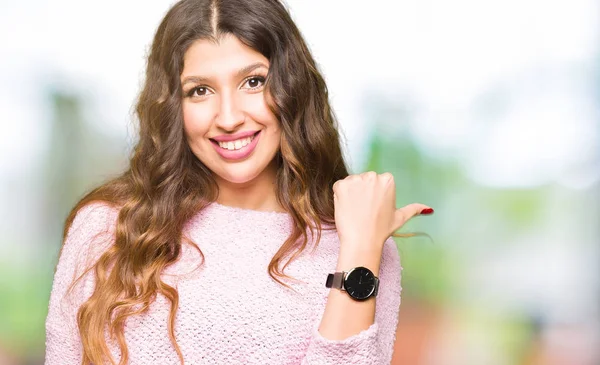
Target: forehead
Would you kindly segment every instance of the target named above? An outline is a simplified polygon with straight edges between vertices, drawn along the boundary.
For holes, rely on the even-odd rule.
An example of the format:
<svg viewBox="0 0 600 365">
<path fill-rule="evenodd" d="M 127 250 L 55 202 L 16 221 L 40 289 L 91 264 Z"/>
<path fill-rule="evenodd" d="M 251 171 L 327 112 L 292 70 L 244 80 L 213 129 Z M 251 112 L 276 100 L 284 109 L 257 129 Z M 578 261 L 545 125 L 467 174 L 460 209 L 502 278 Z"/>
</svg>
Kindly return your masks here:
<svg viewBox="0 0 600 365">
<path fill-rule="evenodd" d="M 261 62 L 268 66 L 269 64 L 268 59 L 258 52 L 242 43 L 238 38 L 232 35 L 226 35 L 217 42 L 202 39 L 194 41 L 184 55 L 184 69 L 182 73 L 182 78 L 187 76 L 198 75 L 206 76 L 226 74 L 231 74 L 253 63 Z"/>
</svg>

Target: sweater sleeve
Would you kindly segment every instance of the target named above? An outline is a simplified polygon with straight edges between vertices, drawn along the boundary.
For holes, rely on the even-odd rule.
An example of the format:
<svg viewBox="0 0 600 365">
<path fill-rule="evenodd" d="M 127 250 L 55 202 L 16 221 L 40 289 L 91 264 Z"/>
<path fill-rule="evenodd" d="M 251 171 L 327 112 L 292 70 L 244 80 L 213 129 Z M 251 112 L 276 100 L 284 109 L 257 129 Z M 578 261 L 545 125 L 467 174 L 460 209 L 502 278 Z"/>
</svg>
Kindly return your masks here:
<svg viewBox="0 0 600 365">
<path fill-rule="evenodd" d="M 318 330 L 319 322 L 313 327 L 311 340 L 306 354 L 302 361 L 302 365 L 321 365 L 346 364 L 377 365 L 390 364 L 393 352 L 401 295 L 401 269 L 399 254 L 395 241 L 390 237 L 385 243 L 381 261 L 379 277 L 380 281 L 378 294 L 376 298 L 376 305 L 375 322 L 367 329 L 357 334 L 342 340 L 330 340 L 323 337 Z"/>
<path fill-rule="evenodd" d="M 94 287 L 93 270 L 89 272 L 73 286 L 74 281 L 88 268 L 113 241 L 114 229 L 117 214 L 116 210 L 102 203 L 92 203 L 80 209 L 72 223 L 62 248 L 54 276 L 46 322 L 46 342 L 45 365 L 81 365 L 82 353 L 82 347 L 77 324 L 77 312 L 80 306 L 90 297 Z"/>
</svg>

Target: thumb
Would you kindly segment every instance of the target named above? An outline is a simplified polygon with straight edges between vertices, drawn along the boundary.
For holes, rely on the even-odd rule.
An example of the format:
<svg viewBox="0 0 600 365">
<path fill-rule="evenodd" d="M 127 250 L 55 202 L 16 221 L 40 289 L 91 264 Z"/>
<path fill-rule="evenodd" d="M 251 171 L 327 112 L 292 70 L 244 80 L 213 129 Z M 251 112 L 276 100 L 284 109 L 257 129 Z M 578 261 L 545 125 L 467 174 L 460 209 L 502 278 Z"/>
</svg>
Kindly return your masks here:
<svg viewBox="0 0 600 365">
<path fill-rule="evenodd" d="M 402 227 L 406 222 L 412 218 L 417 215 L 424 214 L 433 214 L 433 209 L 426 205 L 418 203 L 412 203 L 396 210 L 395 215 L 394 223 L 394 227 L 393 231 L 395 231 Z"/>
</svg>

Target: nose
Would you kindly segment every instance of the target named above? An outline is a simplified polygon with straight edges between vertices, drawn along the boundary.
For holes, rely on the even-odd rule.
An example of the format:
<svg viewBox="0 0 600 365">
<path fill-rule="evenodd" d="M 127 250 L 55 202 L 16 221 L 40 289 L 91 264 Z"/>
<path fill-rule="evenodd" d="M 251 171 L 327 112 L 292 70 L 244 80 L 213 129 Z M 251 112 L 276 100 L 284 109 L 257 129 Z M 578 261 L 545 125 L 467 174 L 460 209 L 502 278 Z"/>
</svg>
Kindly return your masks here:
<svg viewBox="0 0 600 365">
<path fill-rule="evenodd" d="M 228 94 L 230 95 L 222 95 L 220 102 L 219 112 L 216 118 L 216 125 L 220 128 L 226 131 L 233 131 L 237 129 L 240 125 L 244 123 L 245 116 L 243 112 L 240 107 L 239 102 L 234 95 Z"/>
</svg>

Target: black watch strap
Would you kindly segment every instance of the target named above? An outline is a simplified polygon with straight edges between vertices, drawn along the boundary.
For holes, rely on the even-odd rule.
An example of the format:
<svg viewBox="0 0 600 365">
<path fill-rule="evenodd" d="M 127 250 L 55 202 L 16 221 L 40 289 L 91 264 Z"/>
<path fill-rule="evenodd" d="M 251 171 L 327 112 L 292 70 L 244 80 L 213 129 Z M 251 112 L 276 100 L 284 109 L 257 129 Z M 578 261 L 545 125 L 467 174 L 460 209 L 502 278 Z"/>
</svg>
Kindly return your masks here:
<svg viewBox="0 0 600 365">
<path fill-rule="evenodd" d="M 326 287 L 329 288 L 333 288 L 343 290 L 343 282 L 344 280 L 345 272 L 337 272 L 333 274 L 328 274 L 328 276 L 326 282 Z"/>
<path fill-rule="evenodd" d="M 375 296 L 377 296 L 379 287 L 379 278 L 376 277 L 375 280 L 375 289 L 372 295 Z"/>
</svg>

